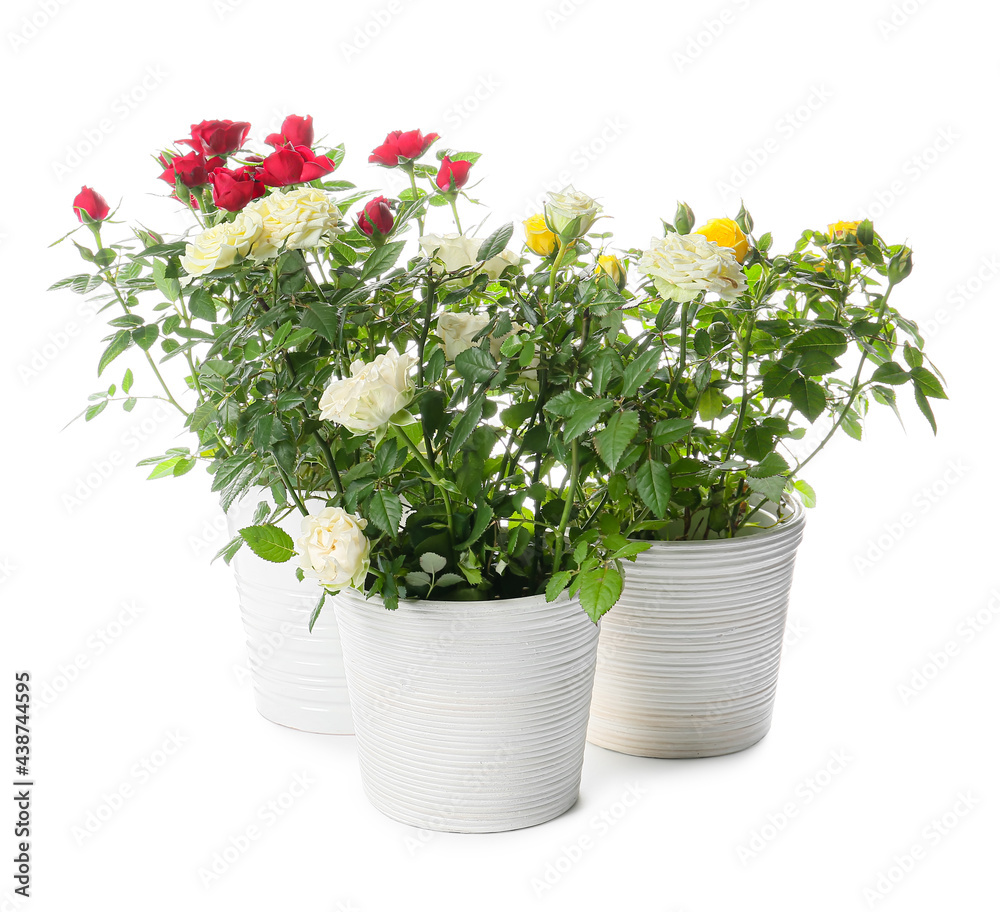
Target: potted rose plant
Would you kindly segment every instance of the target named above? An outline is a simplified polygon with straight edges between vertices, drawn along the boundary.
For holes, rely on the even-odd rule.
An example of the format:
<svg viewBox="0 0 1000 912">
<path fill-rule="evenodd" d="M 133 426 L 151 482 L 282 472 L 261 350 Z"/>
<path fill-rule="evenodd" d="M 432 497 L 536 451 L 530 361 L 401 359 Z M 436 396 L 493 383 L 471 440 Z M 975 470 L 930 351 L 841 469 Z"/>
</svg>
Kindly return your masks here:
<svg viewBox="0 0 1000 912">
<path fill-rule="evenodd" d="M 258 695 L 273 689 L 272 719 L 283 695 L 300 710 L 290 723 L 320 716 L 340 668 L 334 655 L 314 652 L 302 659 L 310 628 L 337 622 L 365 786 L 373 803 L 392 817 L 423 826 L 470 831 L 506 829 L 541 822 L 569 808 L 578 793 L 600 618 L 621 595 L 622 563 L 650 546 L 619 535 L 605 500 L 592 497 L 603 471 L 597 453 L 580 443 L 596 415 L 578 405 L 598 357 L 622 334 L 617 282 L 595 266 L 586 234 L 600 213 L 596 202 L 575 191 L 554 195 L 545 215 L 559 253 L 534 261 L 508 249 L 512 225 L 479 239 L 462 234 L 459 209 L 476 154 L 442 150 L 433 164 L 425 159 L 438 136 L 415 131 L 390 133 L 369 159 L 373 164 L 405 171 L 411 184 L 396 200 L 377 195 L 348 217 L 364 197 L 338 175 L 344 149 L 316 147 L 310 118 L 289 117 L 264 156 L 243 148 L 250 124 L 214 121 L 193 126 L 188 151 L 162 152 L 163 177 L 197 225 L 189 237 L 171 240 L 137 227 L 128 241 L 104 242 L 110 210 L 85 194 L 74 203 L 96 246 L 76 244 L 94 271 L 58 284 L 101 296 L 115 312 L 99 375 L 128 352 L 139 356 L 195 441 L 149 460 L 154 478 L 182 475 L 203 462 L 226 509 L 239 511 L 238 533 L 221 553 L 228 560 L 244 550 L 321 588 L 307 611 L 300 593 L 287 613 L 274 608 L 275 587 L 253 578 L 240 586 L 250 640 L 280 616 L 293 626 L 287 665 L 258 668 Z M 132 371 L 91 398 L 87 421 L 117 401 L 130 410 L 137 396 Z M 183 394 L 174 390 L 169 369 L 180 362 Z M 430 221 L 453 222 L 436 235 Z M 328 626 L 322 648 L 336 642 Z M 330 593 L 336 611 L 322 611 Z"/>
<path fill-rule="evenodd" d="M 770 726 L 792 569 L 804 522 L 802 505 L 813 506 L 815 495 L 801 472 L 838 433 L 860 440 L 869 405 L 896 407 L 897 389 L 909 387 L 920 410 L 936 430 L 930 399 L 945 397 L 941 379 L 925 356 L 918 328 L 895 308 L 894 290 L 911 273 L 911 250 L 884 242 L 868 221 L 831 224 L 826 231 L 805 230 L 789 254 L 773 255 L 770 233 L 754 238 L 750 214 L 741 210 L 736 220 L 713 219 L 695 232 L 692 210 L 681 204 L 673 224 L 644 251 L 632 250 L 625 258 L 645 279 L 627 303 L 637 324 L 628 353 L 596 376 L 591 396 L 620 397 L 629 416 L 628 433 L 607 468 L 604 491 L 626 534 L 652 544 L 629 569 L 622 601 L 603 625 L 589 739 L 594 743 L 627 753 L 663 757 L 707 756 L 741 750 L 762 738 Z M 637 371 L 643 381 L 628 386 L 624 379 Z"/>
</svg>

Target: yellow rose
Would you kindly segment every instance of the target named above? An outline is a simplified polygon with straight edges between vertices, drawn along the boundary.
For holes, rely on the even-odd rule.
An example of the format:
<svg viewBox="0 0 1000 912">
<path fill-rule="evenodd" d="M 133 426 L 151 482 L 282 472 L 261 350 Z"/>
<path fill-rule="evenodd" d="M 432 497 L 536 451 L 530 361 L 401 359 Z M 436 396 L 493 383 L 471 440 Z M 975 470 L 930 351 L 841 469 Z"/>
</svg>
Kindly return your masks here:
<svg viewBox="0 0 1000 912">
<path fill-rule="evenodd" d="M 747 254 L 749 247 L 747 238 L 734 220 L 726 218 L 714 218 L 708 220 L 704 226 L 698 229 L 694 233 L 702 235 L 719 246 L 732 248 L 738 262 L 742 264 Z"/>
<path fill-rule="evenodd" d="M 625 268 L 617 256 L 608 254 L 599 256 L 595 272 L 598 275 L 603 274 L 609 276 L 614 283 L 618 286 L 619 290 L 623 289 L 627 278 Z"/>
<path fill-rule="evenodd" d="M 526 246 L 534 253 L 541 256 L 549 256 L 554 252 L 557 246 L 557 237 L 546 225 L 543 214 L 536 214 L 523 221 L 526 239 Z"/>
<path fill-rule="evenodd" d="M 839 221 L 828 225 L 828 234 L 832 240 L 844 240 L 856 234 L 860 221 Z"/>
</svg>

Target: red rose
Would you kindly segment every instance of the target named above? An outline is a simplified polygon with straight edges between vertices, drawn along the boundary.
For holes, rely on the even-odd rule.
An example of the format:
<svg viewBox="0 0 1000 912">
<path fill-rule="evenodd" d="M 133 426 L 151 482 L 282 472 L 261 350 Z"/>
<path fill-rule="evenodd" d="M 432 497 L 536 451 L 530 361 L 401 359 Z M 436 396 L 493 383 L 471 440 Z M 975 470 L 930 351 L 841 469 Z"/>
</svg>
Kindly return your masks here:
<svg viewBox="0 0 1000 912">
<path fill-rule="evenodd" d="M 208 174 L 225 164 L 224 158 L 216 157 L 206 160 L 203 154 L 197 151 L 193 151 L 183 156 L 176 156 L 168 162 L 164 156 L 160 155 L 160 162 L 165 165 L 165 169 L 159 177 L 171 185 L 179 178 L 185 186 L 191 188 L 201 186 L 208 182 Z"/>
<path fill-rule="evenodd" d="M 372 236 L 374 231 L 378 231 L 382 236 L 390 233 L 394 225 L 394 221 L 390 205 L 384 196 L 379 196 L 367 203 L 362 211 L 357 213 L 359 228 L 368 236 Z"/>
<path fill-rule="evenodd" d="M 275 148 L 284 147 L 312 146 L 314 138 L 313 120 L 311 115 L 303 117 L 298 115 L 289 115 L 284 120 L 279 133 L 271 134 L 266 137 L 265 142 Z"/>
<path fill-rule="evenodd" d="M 418 130 L 404 132 L 400 131 L 393 131 L 387 135 L 384 143 L 372 151 L 369 161 L 386 167 L 395 167 L 402 163 L 420 157 L 440 135 L 433 132 L 425 136 Z"/>
<path fill-rule="evenodd" d="M 442 160 L 440 168 L 436 178 L 436 184 L 443 191 L 460 190 L 467 183 L 471 163 L 467 161 L 453 161 L 446 155 Z"/>
<path fill-rule="evenodd" d="M 333 171 L 336 163 L 326 155 L 316 156 L 308 146 L 302 145 L 296 145 L 293 150 L 303 159 L 303 165 L 300 180 L 304 182 L 315 180 Z"/>
<path fill-rule="evenodd" d="M 94 221 L 103 221 L 109 214 L 110 208 L 106 200 L 98 193 L 91 188 L 83 186 L 73 201 L 73 207 L 79 221 L 83 222 L 83 211 Z"/>
<path fill-rule="evenodd" d="M 207 120 L 191 126 L 191 138 L 177 141 L 190 146 L 196 151 L 206 155 L 225 156 L 241 148 L 248 134 L 251 125 L 247 122 L 235 122 L 228 120 Z"/>
<path fill-rule="evenodd" d="M 217 207 L 232 212 L 240 211 L 253 199 L 263 196 L 266 191 L 265 185 L 256 179 L 256 169 L 242 167 L 235 170 L 219 167 L 208 176 L 213 188 L 213 199 Z"/>
<path fill-rule="evenodd" d="M 301 182 L 304 163 L 302 156 L 292 149 L 280 148 L 264 159 L 257 174 L 257 179 L 267 186 L 280 187 Z"/>
</svg>

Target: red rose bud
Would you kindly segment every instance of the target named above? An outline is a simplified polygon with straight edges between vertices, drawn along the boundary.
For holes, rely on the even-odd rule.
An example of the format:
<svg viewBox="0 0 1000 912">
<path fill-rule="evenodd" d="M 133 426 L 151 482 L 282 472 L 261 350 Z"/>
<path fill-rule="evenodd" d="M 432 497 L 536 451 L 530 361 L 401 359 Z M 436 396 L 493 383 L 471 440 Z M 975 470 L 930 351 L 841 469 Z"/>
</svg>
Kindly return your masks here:
<svg viewBox="0 0 1000 912">
<path fill-rule="evenodd" d="M 400 131 L 394 131 L 388 134 L 383 144 L 374 149 L 368 161 L 387 167 L 395 167 L 402 163 L 419 157 L 439 138 L 439 134 L 432 133 L 425 136 L 418 130 L 404 132 Z"/>
<path fill-rule="evenodd" d="M 283 147 L 312 146 L 314 139 L 313 119 L 311 115 L 303 117 L 298 115 L 289 115 L 284 119 L 280 133 L 267 135 L 265 142 L 276 148 Z"/>
<path fill-rule="evenodd" d="M 265 158 L 257 174 L 257 179 L 267 186 L 280 187 L 301 182 L 304 163 L 302 156 L 292 149 L 279 148 L 273 153 Z"/>
<path fill-rule="evenodd" d="M 296 145 L 293 150 L 303 159 L 303 165 L 300 180 L 304 182 L 315 180 L 333 171 L 336 163 L 326 155 L 316 156 L 308 146 Z"/>
<path fill-rule="evenodd" d="M 266 191 L 264 184 L 255 179 L 255 170 L 243 167 L 236 170 L 218 168 L 208 176 L 213 189 L 213 201 L 218 208 L 233 212 L 240 211 L 252 200 L 264 195 Z"/>
<path fill-rule="evenodd" d="M 367 203 L 362 211 L 357 214 L 359 228 L 369 237 L 376 231 L 383 235 L 389 234 L 393 227 L 394 221 L 390 205 L 384 196 L 379 196 Z"/>
<path fill-rule="evenodd" d="M 436 178 L 436 184 L 442 191 L 449 191 L 461 189 L 467 183 L 471 164 L 467 161 L 453 161 L 446 155 L 442 160 L 440 168 Z"/>
<path fill-rule="evenodd" d="M 78 219 L 82 224 L 84 211 L 92 219 L 96 221 L 103 221 L 109 214 L 110 208 L 106 200 L 98 193 L 91 188 L 83 186 L 73 201 L 73 207 Z"/>
<path fill-rule="evenodd" d="M 192 147 L 195 151 L 214 156 L 225 156 L 241 148 L 249 132 L 251 125 L 247 122 L 234 122 L 230 120 L 207 120 L 191 126 L 191 139 L 177 140 Z"/>
</svg>

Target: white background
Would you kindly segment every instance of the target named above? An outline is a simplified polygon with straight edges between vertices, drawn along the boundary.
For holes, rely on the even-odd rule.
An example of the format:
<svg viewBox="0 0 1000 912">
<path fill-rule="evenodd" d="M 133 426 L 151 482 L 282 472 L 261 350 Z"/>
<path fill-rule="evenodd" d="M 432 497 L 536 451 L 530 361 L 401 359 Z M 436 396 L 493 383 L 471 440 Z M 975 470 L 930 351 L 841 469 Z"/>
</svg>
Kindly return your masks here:
<svg viewBox="0 0 1000 912">
<path fill-rule="evenodd" d="M 383 0 L 344 3 L 182 0 L 154 6 L 127 0 L 10 0 L 0 21 L 4 141 L 0 150 L 4 408 L 0 551 L 2 684 L 13 695 L 13 670 L 32 670 L 38 707 L 34 723 L 34 897 L 23 908 L 389 911 L 631 908 L 672 912 L 806 908 L 815 910 L 985 908 L 995 899 L 999 785 L 995 738 L 1000 601 L 995 502 L 997 281 L 995 6 L 963 0 L 850 1 L 742 0 L 707 4 L 507 0 L 502 4 Z M 759 227 L 788 248 L 801 229 L 869 214 L 886 239 L 911 243 L 916 267 L 894 302 L 926 328 L 929 353 L 950 381 L 936 439 L 908 400 L 905 433 L 890 413 L 873 413 L 863 446 L 842 436 L 806 473 L 819 495 L 799 557 L 773 731 L 743 754 L 702 761 L 647 761 L 588 747 L 581 802 L 562 818 L 532 830 L 480 837 L 422 834 L 380 816 L 363 799 L 352 739 L 294 733 L 264 721 L 254 710 L 231 571 L 208 561 L 224 537 L 205 475 L 147 483 L 134 461 L 170 446 L 177 429 L 150 408 L 63 428 L 94 390 L 102 326 L 71 292 L 44 293 L 51 282 L 81 269 L 71 245 L 45 246 L 75 225 L 70 202 L 84 182 L 122 206 L 121 215 L 166 232 L 181 227 L 151 154 L 204 118 L 250 119 L 258 141 L 289 113 L 314 114 L 318 134 L 349 145 L 343 175 L 371 188 L 399 189 L 366 155 L 390 129 L 438 130 L 449 147 L 482 150 L 477 194 L 497 212 L 488 228 L 532 212 L 543 192 L 570 182 L 602 201 L 624 246 L 643 245 L 683 197 L 701 218 L 736 214 L 742 194 Z M 256 821 L 263 835 L 208 887 L 198 873 Z M 3 801 L 0 889 L 10 908 L 13 808 Z M 289 788 L 300 773 L 313 785 L 269 826 L 260 811 Z M 117 802 L 112 818 L 84 840 L 76 828 Z M 4 734 L 2 780 L 13 779 L 13 735 Z M 172 739 L 182 744 L 160 767 L 158 749 Z"/>
</svg>

